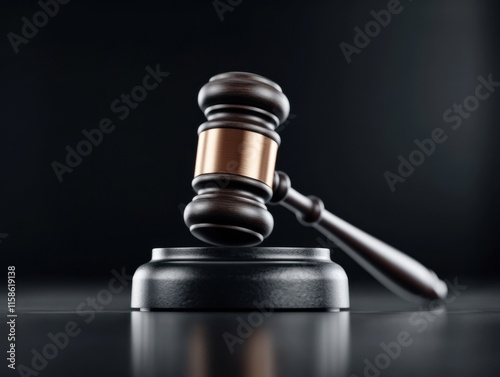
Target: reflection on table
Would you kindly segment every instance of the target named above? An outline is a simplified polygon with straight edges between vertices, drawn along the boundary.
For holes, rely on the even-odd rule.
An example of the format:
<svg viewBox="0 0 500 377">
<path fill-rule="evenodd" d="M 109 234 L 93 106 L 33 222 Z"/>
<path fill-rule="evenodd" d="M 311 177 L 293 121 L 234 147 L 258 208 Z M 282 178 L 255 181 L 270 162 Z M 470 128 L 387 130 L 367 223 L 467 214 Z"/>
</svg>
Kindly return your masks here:
<svg viewBox="0 0 500 377">
<path fill-rule="evenodd" d="M 186 376 L 193 377 L 224 376 L 265 377 L 292 376 L 330 377 L 346 375 L 349 364 L 350 336 L 350 312 L 324 313 L 294 313 L 255 311 L 236 313 L 179 313 L 157 312 L 131 312 L 132 358 L 134 376 Z"/>
</svg>

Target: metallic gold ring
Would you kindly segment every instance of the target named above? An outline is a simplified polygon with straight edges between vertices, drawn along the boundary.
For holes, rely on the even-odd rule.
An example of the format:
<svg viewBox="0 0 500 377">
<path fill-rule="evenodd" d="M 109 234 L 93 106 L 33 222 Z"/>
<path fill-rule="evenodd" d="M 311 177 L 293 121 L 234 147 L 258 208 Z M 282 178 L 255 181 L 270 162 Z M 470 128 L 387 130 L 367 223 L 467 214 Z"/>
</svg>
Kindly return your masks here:
<svg viewBox="0 0 500 377">
<path fill-rule="evenodd" d="M 196 164 L 194 176 L 211 173 L 234 174 L 252 178 L 262 182 L 272 188 L 278 145 L 275 141 L 259 133 L 241 129 L 223 128 L 213 128 L 200 133 L 199 138 L 197 151 Z"/>
</svg>

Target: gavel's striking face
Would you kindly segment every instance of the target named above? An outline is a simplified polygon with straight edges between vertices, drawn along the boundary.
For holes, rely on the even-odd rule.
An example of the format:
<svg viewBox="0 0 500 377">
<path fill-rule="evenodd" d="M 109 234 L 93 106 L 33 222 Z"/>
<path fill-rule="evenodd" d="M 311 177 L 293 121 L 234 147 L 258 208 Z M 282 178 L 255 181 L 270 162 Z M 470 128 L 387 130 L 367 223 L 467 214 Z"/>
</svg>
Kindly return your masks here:
<svg viewBox="0 0 500 377">
<path fill-rule="evenodd" d="M 195 173 L 192 185 L 197 194 L 186 208 L 184 214 L 184 221 L 194 236 L 208 243 L 224 246 L 252 246 L 258 244 L 271 233 L 273 226 L 273 217 L 267 210 L 265 203 L 271 198 L 276 157 L 280 139 L 275 130 L 289 115 L 289 102 L 279 86 L 266 78 L 254 74 L 239 72 L 231 72 L 214 76 L 200 91 L 198 98 L 199 105 L 208 120 L 198 128 L 199 137 Z"/>
</svg>

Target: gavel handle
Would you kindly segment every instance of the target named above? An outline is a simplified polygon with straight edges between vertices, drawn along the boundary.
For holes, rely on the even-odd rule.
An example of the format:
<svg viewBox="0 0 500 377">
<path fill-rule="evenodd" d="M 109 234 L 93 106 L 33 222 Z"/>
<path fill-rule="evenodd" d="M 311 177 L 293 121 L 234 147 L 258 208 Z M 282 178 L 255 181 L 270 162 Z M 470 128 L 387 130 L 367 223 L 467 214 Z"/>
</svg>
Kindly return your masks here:
<svg viewBox="0 0 500 377">
<path fill-rule="evenodd" d="M 447 294 L 447 286 L 435 273 L 407 255 L 353 226 L 324 209 L 323 202 L 318 198 L 311 196 L 306 197 L 291 187 L 290 179 L 285 173 L 277 171 L 274 177 L 274 192 L 270 204 L 279 204 L 295 213 L 302 224 L 314 227 L 330 239 L 373 276 L 389 289 L 403 298 L 412 301 L 419 301 L 445 298 Z"/>
</svg>

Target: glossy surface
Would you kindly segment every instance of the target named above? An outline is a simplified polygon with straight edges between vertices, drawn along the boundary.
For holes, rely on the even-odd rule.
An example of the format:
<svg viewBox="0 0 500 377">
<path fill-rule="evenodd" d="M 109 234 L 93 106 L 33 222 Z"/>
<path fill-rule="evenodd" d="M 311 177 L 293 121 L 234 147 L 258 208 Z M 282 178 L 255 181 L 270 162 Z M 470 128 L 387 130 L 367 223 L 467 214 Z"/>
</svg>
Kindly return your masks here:
<svg viewBox="0 0 500 377">
<path fill-rule="evenodd" d="M 367 365 L 380 365 L 380 376 L 494 376 L 500 374 L 500 304 L 498 287 L 487 288 L 455 281 L 446 310 L 440 301 L 431 303 L 429 312 L 407 303 L 381 290 L 371 291 L 364 287 L 357 287 L 351 292 L 353 309 L 349 312 L 331 313 L 200 313 L 132 312 L 126 308 L 129 297 L 127 290 L 113 297 L 111 302 L 97 310 L 86 304 L 87 297 L 102 297 L 102 286 L 67 290 L 58 289 L 23 292 L 18 321 L 17 362 L 30 367 L 32 348 L 40 352 L 51 341 L 48 335 L 63 332 L 69 321 L 74 321 L 80 331 L 40 372 L 39 376 L 235 376 L 324 376 L 379 375 L 376 371 L 366 370 Z"/>
</svg>

